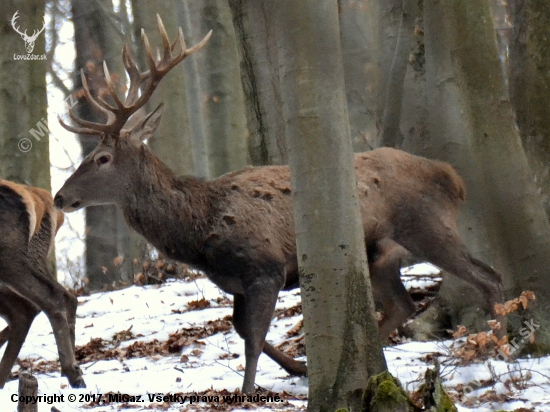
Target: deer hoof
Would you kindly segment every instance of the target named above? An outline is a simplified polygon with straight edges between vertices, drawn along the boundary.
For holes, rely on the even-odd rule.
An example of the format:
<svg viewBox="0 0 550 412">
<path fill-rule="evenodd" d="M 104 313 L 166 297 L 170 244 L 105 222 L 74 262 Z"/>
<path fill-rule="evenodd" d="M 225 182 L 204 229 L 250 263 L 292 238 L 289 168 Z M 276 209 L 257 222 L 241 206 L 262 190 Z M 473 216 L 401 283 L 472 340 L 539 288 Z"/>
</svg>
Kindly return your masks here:
<svg viewBox="0 0 550 412">
<path fill-rule="evenodd" d="M 70 384 L 72 388 L 86 388 L 86 384 L 83 378 L 82 377 L 78 377 L 78 378 L 71 381 L 70 380 Z"/>
</svg>

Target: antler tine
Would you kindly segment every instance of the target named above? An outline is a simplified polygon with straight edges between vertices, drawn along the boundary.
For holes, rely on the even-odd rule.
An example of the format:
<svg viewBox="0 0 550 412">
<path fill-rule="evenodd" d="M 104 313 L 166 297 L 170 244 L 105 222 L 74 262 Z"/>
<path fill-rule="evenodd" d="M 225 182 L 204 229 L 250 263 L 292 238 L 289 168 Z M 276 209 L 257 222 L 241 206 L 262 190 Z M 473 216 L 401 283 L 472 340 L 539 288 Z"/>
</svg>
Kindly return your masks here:
<svg viewBox="0 0 550 412">
<path fill-rule="evenodd" d="M 124 43 L 123 52 L 123 61 L 125 69 L 128 74 L 130 80 L 130 84 L 124 104 L 128 105 L 134 102 L 138 94 L 141 85 L 146 78 L 145 75 L 140 73 L 137 67 L 137 65 L 132 56 L 131 49 L 128 40 Z"/>
<path fill-rule="evenodd" d="M 149 72 L 142 75 L 149 81 L 146 89 L 134 104 L 136 110 L 144 104 L 151 95 L 162 78 L 169 71 L 186 57 L 200 49 L 205 45 L 212 35 L 212 30 L 196 45 L 188 49 L 186 48 L 183 33 L 180 28 L 178 35 L 178 39 L 181 49 L 180 53 L 174 57 L 171 52 L 167 54 L 165 48 L 165 56 L 157 64 L 151 54 L 151 49 L 148 38 L 144 30 L 142 28 L 142 37 L 149 67 Z M 160 17 L 158 17 L 159 27 L 162 37 L 166 36 L 166 40 L 162 40 L 166 48 L 166 42 L 171 50 L 172 49 Z"/>
<path fill-rule="evenodd" d="M 164 25 L 161 18 L 160 17 L 158 13 L 157 16 L 157 21 L 159 32 L 160 33 L 163 45 L 164 53 L 163 60 L 166 60 L 172 57 L 171 54 L 171 50 L 172 52 L 170 41 Z"/>
<path fill-rule="evenodd" d="M 210 30 L 204 38 L 197 44 L 190 48 L 185 50 L 185 58 L 189 55 L 194 53 L 202 48 L 208 41 L 211 37 L 214 31 Z M 183 44 L 185 45 L 184 41 Z"/>
<path fill-rule="evenodd" d="M 185 42 L 183 34 L 181 27 L 179 27 L 178 34 L 178 35 L 174 40 L 171 45 L 171 51 L 173 52 L 178 44 L 182 44 L 185 45 Z"/>
<path fill-rule="evenodd" d="M 157 71 L 157 69 L 155 61 L 152 55 L 149 40 L 146 34 L 144 29 L 142 29 L 141 33 L 143 44 L 144 42 L 145 53 L 149 68 L 149 74 L 151 78 L 151 82 Z"/>
<path fill-rule="evenodd" d="M 57 115 L 58 119 L 58 120 L 62 127 L 71 132 L 77 134 L 97 135 L 99 134 L 97 130 L 90 129 L 86 128 L 77 128 L 72 126 L 68 124 L 63 120 L 59 114 Z"/>
<path fill-rule="evenodd" d="M 94 130 L 96 135 L 97 134 L 106 132 L 110 132 L 112 128 L 112 123 L 105 124 L 89 121 L 82 119 L 75 115 L 72 109 L 68 109 L 68 113 L 71 120 L 81 126 L 85 129 Z"/>
<path fill-rule="evenodd" d="M 108 122 L 112 121 L 114 114 L 112 113 L 113 107 L 101 99 L 97 99 L 92 96 L 89 90 L 88 82 L 83 70 L 81 68 L 81 78 L 84 94 L 86 99 L 93 107 L 101 112 L 107 116 Z"/>
<path fill-rule="evenodd" d="M 157 60 L 152 56 L 150 42 L 145 32 L 142 28 L 142 39 L 149 70 L 141 74 L 133 58 L 128 41 L 125 42 L 123 49 L 123 61 L 125 69 L 130 79 L 130 86 L 123 103 L 116 90 L 107 66 L 104 62 L 104 71 L 105 79 L 110 95 L 115 101 L 116 107 L 108 103 L 101 97 L 94 98 L 89 90 L 86 78 L 82 74 L 85 97 L 92 106 L 107 115 L 107 124 L 101 124 L 80 119 L 69 109 L 69 117 L 81 127 L 68 126 L 60 117 L 59 121 L 63 127 L 75 133 L 88 134 L 100 134 L 105 133 L 118 134 L 130 116 L 142 107 L 150 97 L 158 85 L 163 76 L 186 57 L 203 47 L 212 35 L 211 30 L 202 41 L 188 50 L 186 47 L 182 31 L 180 27 L 177 38 L 171 43 L 161 18 L 157 15 L 158 28 L 163 44 L 163 57 L 159 56 Z M 182 48 L 175 56 L 171 56 L 177 44 Z M 146 81 L 146 86 L 139 97 L 140 88 Z"/>
<path fill-rule="evenodd" d="M 104 73 L 107 86 L 109 90 L 111 96 L 114 100 L 119 109 L 124 109 L 126 108 L 124 104 L 120 99 L 114 87 L 110 73 L 107 66 L 106 62 L 104 60 L 103 65 Z M 100 100 L 105 104 L 107 104 L 104 99 Z M 113 107 L 109 109 L 114 112 L 114 107 Z"/>
</svg>

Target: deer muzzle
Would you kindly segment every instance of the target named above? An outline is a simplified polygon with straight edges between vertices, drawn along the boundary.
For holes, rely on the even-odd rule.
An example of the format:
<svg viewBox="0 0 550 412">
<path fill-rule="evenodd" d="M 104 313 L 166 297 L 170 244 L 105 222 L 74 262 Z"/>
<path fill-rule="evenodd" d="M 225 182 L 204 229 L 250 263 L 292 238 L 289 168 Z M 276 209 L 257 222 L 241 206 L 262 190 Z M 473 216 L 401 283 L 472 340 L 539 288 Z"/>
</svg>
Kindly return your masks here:
<svg viewBox="0 0 550 412">
<path fill-rule="evenodd" d="M 54 205 L 57 209 L 61 210 L 66 213 L 75 211 L 79 209 L 81 204 L 82 203 L 78 200 L 71 203 L 64 198 L 63 195 L 58 192 L 55 197 L 54 200 Z"/>
</svg>

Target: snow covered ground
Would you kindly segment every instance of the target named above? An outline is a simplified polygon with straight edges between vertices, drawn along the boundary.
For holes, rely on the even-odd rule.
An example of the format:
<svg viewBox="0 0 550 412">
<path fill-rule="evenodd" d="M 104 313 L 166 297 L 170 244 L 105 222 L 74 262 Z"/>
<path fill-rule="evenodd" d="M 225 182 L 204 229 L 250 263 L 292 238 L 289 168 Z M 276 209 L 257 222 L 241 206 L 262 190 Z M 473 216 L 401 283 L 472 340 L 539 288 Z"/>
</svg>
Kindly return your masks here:
<svg viewBox="0 0 550 412">
<path fill-rule="evenodd" d="M 89 361 L 81 364 L 88 389 L 74 390 L 67 387 L 67 380 L 51 367 L 56 366 L 57 352 L 49 321 L 42 313 L 36 319 L 20 355 L 20 359 L 30 359 L 39 382 L 39 394 L 44 395 L 39 404 L 39 411 L 50 411 L 53 405 L 61 412 L 81 410 L 103 411 L 136 410 L 180 411 L 185 410 L 243 410 L 252 406 L 264 410 L 306 410 L 307 378 L 290 377 L 265 355 L 260 360 L 256 383 L 267 391 L 261 395 L 272 397 L 270 402 L 254 399 L 247 403 L 237 402 L 233 392 L 241 386 L 244 362 L 243 343 L 225 318 L 232 313 L 230 300 L 205 278 L 189 281 L 173 280 L 159 286 L 134 287 L 79 298 L 77 329 L 77 346 L 87 345 Z M 409 392 L 417 389 L 428 367 L 433 368 L 433 360 L 438 358 L 446 388 L 459 404 L 459 411 L 483 412 L 497 410 L 550 411 L 550 358 L 524 359 L 511 363 L 496 360 L 460 367 L 451 355 L 451 341 L 439 342 L 411 342 L 384 349 L 391 373 L 399 379 Z M 278 306 L 280 317 L 274 319 L 267 339 L 276 344 L 286 342 L 295 349 L 300 345 L 300 337 L 286 335 L 302 320 L 296 307 L 300 300 L 298 290 L 280 294 Z M 15 411 L 18 381 L 13 380 L 0 393 L 1 411 Z M 134 402 L 125 402 L 115 394 L 135 396 Z M 434 271 L 423 265 L 407 272 Z M 174 402 L 165 402 L 162 397 L 171 395 Z M 95 356 L 95 347 L 100 348 L 101 356 Z M 206 398 L 190 399 L 195 394 Z M 56 394 L 58 402 L 48 403 L 54 400 Z M 102 403 L 110 397 L 112 402 Z M 100 393 L 102 402 L 97 402 Z"/>
</svg>

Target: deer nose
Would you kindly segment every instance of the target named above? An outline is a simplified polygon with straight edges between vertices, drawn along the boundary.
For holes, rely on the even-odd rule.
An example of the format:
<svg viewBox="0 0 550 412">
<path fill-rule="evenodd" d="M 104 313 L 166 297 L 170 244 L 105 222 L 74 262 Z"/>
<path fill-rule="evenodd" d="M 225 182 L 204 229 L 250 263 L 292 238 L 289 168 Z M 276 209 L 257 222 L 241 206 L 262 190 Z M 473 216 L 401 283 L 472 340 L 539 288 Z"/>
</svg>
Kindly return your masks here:
<svg viewBox="0 0 550 412">
<path fill-rule="evenodd" d="M 57 193 L 54 199 L 54 205 L 57 209 L 61 210 L 63 207 L 64 200 L 62 196 L 58 193 Z"/>
</svg>

